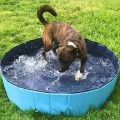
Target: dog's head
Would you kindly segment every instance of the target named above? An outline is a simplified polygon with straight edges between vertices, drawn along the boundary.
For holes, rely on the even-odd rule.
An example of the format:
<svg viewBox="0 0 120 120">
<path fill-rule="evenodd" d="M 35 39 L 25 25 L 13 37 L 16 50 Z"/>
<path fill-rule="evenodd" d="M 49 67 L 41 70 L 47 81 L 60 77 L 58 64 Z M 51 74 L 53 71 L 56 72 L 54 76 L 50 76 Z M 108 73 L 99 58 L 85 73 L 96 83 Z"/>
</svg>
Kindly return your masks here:
<svg viewBox="0 0 120 120">
<path fill-rule="evenodd" d="M 69 69 L 69 67 L 74 60 L 80 56 L 80 51 L 77 47 L 73 42 L 67 42 L 67 43 L 63 45 L 61 44 L 59 44 L 59 49 L 58 56 L 59 62 L 60 60 L 61 67 L 59 71 L 62 72 L 67 71 L 65 70 Z"/>
</svg>

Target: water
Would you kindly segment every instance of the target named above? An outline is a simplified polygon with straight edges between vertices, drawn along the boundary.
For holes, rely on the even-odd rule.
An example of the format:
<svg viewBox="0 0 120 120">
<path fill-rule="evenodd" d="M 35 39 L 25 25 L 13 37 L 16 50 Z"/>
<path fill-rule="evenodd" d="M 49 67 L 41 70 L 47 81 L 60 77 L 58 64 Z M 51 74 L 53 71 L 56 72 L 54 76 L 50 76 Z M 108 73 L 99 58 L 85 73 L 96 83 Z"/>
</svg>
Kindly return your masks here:
<svg viewBox="0 0 120 120">
<path fill-rule="evenodd" d="M 47 60 L 47 63 L 42 61 L 41 50 L 42 52 L 41 48 L 40 51 L 35 55 L 31 57 L 23 55 L 21 56 L 17 59 L 10 65 L 3 68 L 3 73 L 8 79 L 8 81 L 15 85 L 23 88 L 32 90 L 45 92 L 60 93 L 70 93 L 87 91 L 99 88 L 111 81 L 111 80 L 115 75 L 115 69 L 112 64 L 108 59 L 100 58 L 96 56 L 88 55 L 88 59 L 85 70 L 83 74 L 83 78 L 78 81 L 75 80 L 75 75 L 78 70 L 80 67 L 80 62 L 73 62 L 69 70 L 63 73 L 60 73 L 58 70 L 60 66 L 59 62 L 56 57 L 53 53 L 52 51 L 48 52 L 46 56 Z"/>
</svg>

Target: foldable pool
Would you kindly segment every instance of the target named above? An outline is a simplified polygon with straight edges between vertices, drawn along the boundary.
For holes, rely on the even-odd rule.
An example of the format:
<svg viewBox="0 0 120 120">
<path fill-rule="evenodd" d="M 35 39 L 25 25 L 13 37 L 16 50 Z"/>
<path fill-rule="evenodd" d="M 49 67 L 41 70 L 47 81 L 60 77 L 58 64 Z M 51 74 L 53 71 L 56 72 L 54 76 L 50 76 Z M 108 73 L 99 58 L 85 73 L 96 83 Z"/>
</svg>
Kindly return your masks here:
<svg viewBox="0 0 120 120">
<path fill-rule="evenodd" d="M 90 106 L 94 108 L 98 108 L 100 106 L 106 101 L 110 94 L 113 90 L 118 76 L 119 70 L 119 63 L 118 59 L 112 51 L 111 51 L 105 46 L 96 42 L 91 41 L 87 39 L 85 39 L 87 47 L 88 55 L 88 59 L 84 73 L 82 78 L 78 81 L 75 80 L 74 77 L 76 73 L 80 66 L 80 63 L 75 61 L 71 66 L 69 70 L 63 73 L 58 73 L 59 66 L 59 62 L 56 57 L 51 51 L 47 53 L 47 63 L 43 63 L 41 58 L 41 52 L 43 47 L 43 43 L 41 38 L 39 38 L 19 45 L 13 48 L 4 55 L 1 61 L 1 74 L 3 81 L 9 100 L 16 104 L 19 108 L 23 110 L 30 109 L 36 109 L 41 112 L 52 114 L 59 114 L 62 112 L 66 114 L 66 115 L 70 114 L 75 115 L 81 115 L 85 114 L 88 110 Z"/>
</svg>

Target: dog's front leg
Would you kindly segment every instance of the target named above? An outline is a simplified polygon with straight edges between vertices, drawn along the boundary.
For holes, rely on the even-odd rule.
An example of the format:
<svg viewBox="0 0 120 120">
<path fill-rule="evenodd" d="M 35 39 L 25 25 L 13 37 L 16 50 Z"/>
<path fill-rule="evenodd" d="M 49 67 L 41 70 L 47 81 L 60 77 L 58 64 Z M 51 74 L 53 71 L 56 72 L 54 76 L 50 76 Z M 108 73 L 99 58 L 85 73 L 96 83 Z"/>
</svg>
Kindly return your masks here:
<svg viewBox="0 0 120 120">
<path fill-rule="evenodd" d="M 80 70 L 78 70 L 75 76 L 75 80 L 77 80 L 78 81 L 81 77 L 82 79 L 82 74 L 84 70 L 87 60 L 88 59 L 82 59 L 81 61 L 81 65 Z"/>
<path fill-rule="evenodd" d="M 57 56 L 57 54 L 56 50 L 59 46 L 58 45 L 54 45 L 52 48 L 54 55 Z"/>
<path fill-rule="evenodd" d="M 87 58 L 85 58 L 81 60 L 81 64 L 80 71 L 82 74 L 84 71 L 87 60 Z"/>
</svg>

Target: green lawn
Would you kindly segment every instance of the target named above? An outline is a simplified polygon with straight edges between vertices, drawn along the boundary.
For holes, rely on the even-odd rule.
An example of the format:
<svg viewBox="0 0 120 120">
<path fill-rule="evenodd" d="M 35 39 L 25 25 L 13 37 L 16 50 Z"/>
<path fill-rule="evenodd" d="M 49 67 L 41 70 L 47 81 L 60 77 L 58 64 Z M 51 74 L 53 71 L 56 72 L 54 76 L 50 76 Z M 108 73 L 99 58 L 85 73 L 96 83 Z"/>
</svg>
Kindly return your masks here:
<svg viewBox="0 0 120 120">
<path fill-rule="evenodd" d="M 58 16 L 54 17 L 48 13 L 44 14 L 45 19 L 49 22 L 57 21 L 61 21 L 66 22 L 70 24 L 78 30 L 83 37 L 96 41 L 105 45 L 112 50 L 116 54 L 120 62 L 120 0 L 0 0 L 0 60 L 6 51 L 7 52 L 11 48 L 21 43 L 37 38 L 41 37 L 39 30 L 41 26 L 43 33 L 44 27 L 39 21 L 36 15 L 37 8 L 45 4 L 48 4 L 53 6 L 58 14 Z M 75 117 L 66 116 L 62 114 L 58 116 L 40 113 L 40 112 L 34 110 L 26 111 L 22 111 L 15 105 L 8 100 L 2 81 L 0 76 L 0 120 L 120 120 L 120 74 L 113 92 L 110 96 L 106 103 L 100 108 L 96 110 L 90 109 L 87 114 L 83 116 Z"/>
</svg>

